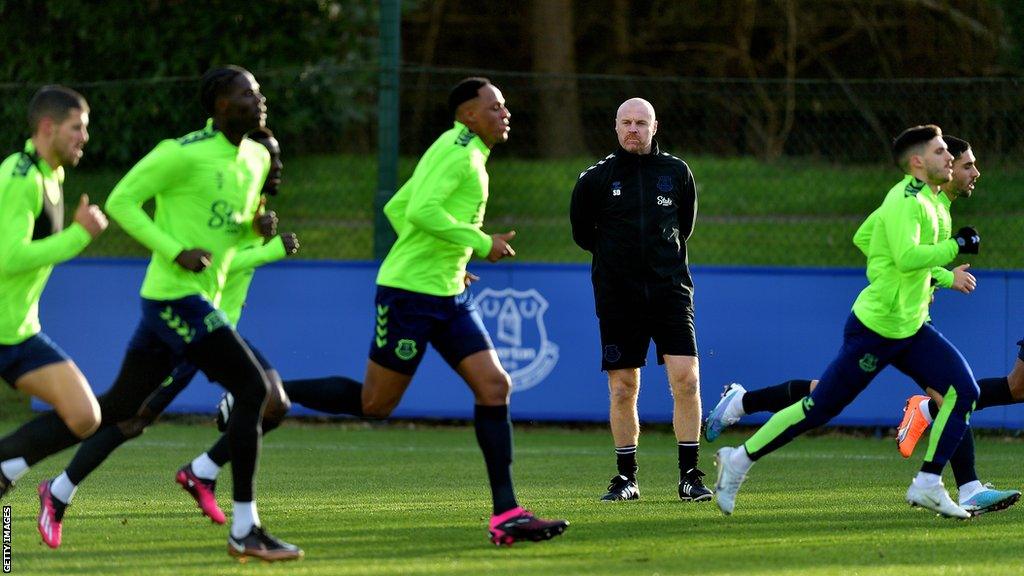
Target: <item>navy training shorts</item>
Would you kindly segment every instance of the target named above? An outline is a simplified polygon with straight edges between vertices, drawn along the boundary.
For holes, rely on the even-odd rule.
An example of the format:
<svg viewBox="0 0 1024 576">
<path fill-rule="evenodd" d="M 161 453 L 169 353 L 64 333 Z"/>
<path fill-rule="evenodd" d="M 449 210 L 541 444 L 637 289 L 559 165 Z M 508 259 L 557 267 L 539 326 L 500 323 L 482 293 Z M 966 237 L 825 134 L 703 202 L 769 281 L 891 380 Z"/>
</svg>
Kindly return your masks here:
<svg viewBox="0 0 1024 576">
<path fill-rule="evenodd" d="M 422 359 L 428 344 L 432 345 L 449 365 L 454 368 L 465 358 L 477 352 L 494 348 L 478 310 L 468 290 L 456 296 L 435 296 L 378 285 L 375 300 L 375 326 L 369 354 L 370 359 L 385 367 L 407 375 L 413 375 Z"/>
<path fill-rule="evenodd" d="M 231 328 L 226 314 L 212 305 L 207 299 L 197 295 L 191 295 L 175 300 L 152 300 L 143 298 L 141 302 L 142 317 L 138 326 L 129 343 L 128 350 L 162 350 L 170 349 L 177 358 L 184 358 L 186 349 L 200 341 L 207 335 L 223 327 Z"/>
<path fill-rule="evenodd" d="M 44 333 L 40 332 L 19 343 L 12 345 L 6 345 L 0 344 L 0 377 L 13 388 L 17 380 L 25 374 L 32 371 L 45 366 L 71 360 L 68 355 Z"/>
</svg>

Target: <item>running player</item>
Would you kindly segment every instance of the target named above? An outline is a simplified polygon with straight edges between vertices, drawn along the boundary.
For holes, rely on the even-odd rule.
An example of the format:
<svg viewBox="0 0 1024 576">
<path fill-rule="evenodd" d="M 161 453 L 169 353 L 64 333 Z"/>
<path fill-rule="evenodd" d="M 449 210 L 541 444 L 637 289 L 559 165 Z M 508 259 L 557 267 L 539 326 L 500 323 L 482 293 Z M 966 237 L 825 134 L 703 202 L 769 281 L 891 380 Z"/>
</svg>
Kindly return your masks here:
<svg viewBox="0 0 1024 576">
<path fill-rule="evenodd" d="M 106 426 L 83 443 L 62 474 L 54 478 L 53 483 L 62 496 L 67 495 L 61 504 L 69 504 L 82 481 L 105 461 L 110 454 L 125 442 L 141 434 L 189 384 L 199 369 L 186 362 L 178 367 L 146 401 L 135 416 L 117 426 Z M 258 218 L 261 235 L 251 238 L 247 246 L 243 246 L 232 261 L 229 275 L 222 293 L 220 306 L 233 326 L 237 326 L 255 267 L 295 254 L 299 246 L 296 236 L 292 234 L 276 235 L 276 214 L 267 211 Z M 265 405 L 262 429 L 264 434 L 278 425 L 289 408 L 288 399 L 281 389 L 280 375 L 250 343 L 250 350 L 266 372 L 271 384 L 271 392 Z M 204 512 L 217 523 L 223 524 L 226 518 L 212 497 L 215 475 L 204 481 L 194 475 L 190 466 L 184 466 L 176 476 L 176 480 L 196 498 Z M 279 144 L 270 129 L 263 127 L 250 132 L 247 137 L 264 146 L 270 154 L 270 168 L 262 190 L 264 198 L 277 195 L 283 169 Z M 229 459 L 227 437 L 223 435 L 211 453 L 224 458 L 220 465 Z M 264 243 L 264 236 L 272 237 Z M 70 490 L 62 489 L 70 484 Z"/>
<path fill-rule="evenodd" d="M 546 540 L 565 532 L 567 520 L 544 520 L 519 506 L 512 483 L 512 429 L 509 413 L 510 377 L 500 364 L 490 338 L 468 291 L 467 263 L 474 254 L 493 262 L 516 255 L 510 243 L 515 231 L 488 235 L 481 231 L 488 194 L 488 176 L 485 165 L 492 148 L 508 139 L 510 114 L 501 91 L 486 78 L 472 77 L 460 81 L 449 94 L 448 105 L 455 124 L 434 142 L 420 160 L 411 178 L 383 208 L 399 237 L 382 264 L 377 277 L 376 319 L 364 384 L 338 377 L 302 381 L 306 387 L 329 386 L 344 393 L 336 395 L 335 405 L 344 413 L 380 418 L 389 416 L 407 389 L 427 348 L 431 344 L 468 385 L 475 396 L 474 422 L 477 439 L 484 456 L 492 494 L 493 511 L 489 526 L 492 543 L 505 546 L 520 540 Z"/>
<path fill-rule="evenodd" d="M 893 143 L 893 157 L 907 176 L 889 191 L 878 212 L 868 251 L 868 285 L 857 298 L 844 332 L 844 344 L 837 358 L 829 365 L 815 390 L 803 400 L 779 412 L 741 447 L 720 449 L 717 454 L 718 476 L 716 501 L 725 515 L 733 512 L 736 495 L 752 463 L 806 431 L 823 424 L 840 412 L 886 366 L 892 364 L 922 385 L 943 390 L 948 400 L 922 468 L 906 493 L 907 501 L 950 517 L 967 518 L 971 514 L 951 501 L 941 481 L 941 470 L 962 439 L 978 390 L 969 366 L 957 350 L 930 324 L 926 323 L 933 267 L 949 263 L 958 253 L 976 254 L 981 240 L 974 228 L 963 227 L 949 239 L 943 239 L 936 206 L 939 202 L 933 189 L 952 180 L 952 157 L 937 125 L 916 126 L 903 132 Z"/>
<path fill-rule="evenodd" d="M 262 409 L 269 390 L 267 375 L 221 309 L 214 307 L 239 246 L 245 246 L 256 233 L 254 225 L 260 205 L 260 191 L 271 162 L 267 150 L 244 136 L 265 124 L 266 102 L 252 73 L 233 65 L 209 71 L 202 79 L 201 103 L 211 118 L 204 129 L 175 140 L 165 140 L 130 170 L 107 199 L 107 209 L 127 232 L 154 252 L 141 289 L 142 317 L 112 388 L 100 400 L 104 426 L 125 427 L 151 392 L 185 359 L 233 393 L 237 403 L 228 430 L 233 458 L 233 518 L 228 540 L 228 553 L 238 557 L 253 556 L 269 561 L 301 558 L 302 550 L 273 537 L 263 529 L 257 511 L 253 486 L 260 446 Z M 43 537 L 52 548 L 60 545 L 60 520 L 74 487 L 62 476 L 43 485 L 40 515 L 51 528 Z M 156 198 L 156 210 L 151 219 L 142 208 L 145 201 Z"/>
<path fill-rule="evenodd" d="M 726 386 L 721 400 L 710 413 L 705 428 L 705 436 L 710 441 L 715 440 L 722 431 L 745 415 L 760 412 L 778 412 L 807 396 L 817 385 L 818 380 L 792 380 L 773 386 L 749 391 L 739 384 L 731 383 Z M 969 428 L 949 462 L 958 487 L 958 500 L 961 507 L 975 515 L 1005 509 L 1019 500 L 1021 493 L 1016 490 L 999 490 L 979 481 L 975 467 L 973 432 Z M 972 195 L 980 172 L 977 168 L 975 155 L 969 143 L 954 136 L 942 135 L 954 160 L 952 181 L 942 185 L 936 206 L 940 224 L 940 237 L 948 237 L 951 232 L 950 206 L 958 198 L 968 198 Z M 898 429 L 897 443 L 903 457 L 909 457 L 917 440 L 938 413 L 936 402 L 921 394 L 908 400 L 903 421 Z M 965 294 L 973 292 L 977 282 L 968 269 L 970 264 L 962 264 L 950 270 L 938 266 L 931 272 L 935 287 L 949 288 Z M 1005 404 L 1008 387 L 1005 378 L 978 380 L 980 392 L 975 411 L 991 406 Z M 877 215 L 877 210 L 859 227 L 853 242 L 867 255 L 871 235 Z M 933 389 L 927 388 L 927 393 L 942 399 Z"/>
<path fill-rule="evenodd" d="M 78 165 L 88 140 L 89 106 L 82 95 L 68 88 L 54 85 L 41 88 L 28 104 L 28 122 L 31 134 L 23 149 L 6 158 L 0 166 L 0 378 L 14 388 L 50 404 L 54 409 L 38 416 L 0 440 L 0 498 L 6 493 L 31 465 L 91 435 L 100 424 L 100 409 L 88 382 L 73 361 L 42 332 L 38 314 L 39 299 L 54 266 L 76 256 L 107 227 L 106 215 L 83 194 L 75 211 L 73 224 L 64 229 L 63 184 L 65 169 Z"/>
</svg>

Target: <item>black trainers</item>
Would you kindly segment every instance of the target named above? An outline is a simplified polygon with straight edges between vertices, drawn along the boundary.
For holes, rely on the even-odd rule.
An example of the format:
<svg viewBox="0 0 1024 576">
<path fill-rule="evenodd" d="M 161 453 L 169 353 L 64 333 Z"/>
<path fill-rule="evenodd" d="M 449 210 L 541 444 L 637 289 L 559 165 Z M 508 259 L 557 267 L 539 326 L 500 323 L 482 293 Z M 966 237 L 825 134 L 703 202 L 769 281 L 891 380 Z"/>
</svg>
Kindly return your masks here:
<svg viewBox="0 0 1024 576">
<path fill-rule="evenodd" d="M 713 496 L 713 492 L 704 485 L 701 479 L 706 474 L 696 468 L 692 468 L 683 475 L 678 487 L 678 492 L 679 496 L 682 501 L 693 502 L 710 501 Z"/>
<path fill-rule="evenodd" d="M 599 499 L 603 502 L 638 500 L 640 495 L 637 483 L 635 479 L 630 479 L 625 476 L 620 474 L 612 478 L 608 487 L 608 491 Z"/>
<path fill-rule="evenodd" d="M 235 539 L 229 532 L 228 545 L 228 552 L 230 556 L 238 558 L 241 562 L 245 562 L 250 557 L 269 562 L 298 559 L 304 557 L 304 552 L 296 546 L 282 541 L 270 535 L 260 526 L 253 526 L 249 533 L 241 539 Z"/>
<path fill-rule="evenodd" d="M 518 507 L 492 517 L 489 524 L 490 541 L 498 546 L 510 546 L 517 541 L 526 540 L 537 542 L 550 539 L 562 534 L 570 523 L 565 520 L 547 520 L 537 517 L 531 512 Z"/>
</svg>

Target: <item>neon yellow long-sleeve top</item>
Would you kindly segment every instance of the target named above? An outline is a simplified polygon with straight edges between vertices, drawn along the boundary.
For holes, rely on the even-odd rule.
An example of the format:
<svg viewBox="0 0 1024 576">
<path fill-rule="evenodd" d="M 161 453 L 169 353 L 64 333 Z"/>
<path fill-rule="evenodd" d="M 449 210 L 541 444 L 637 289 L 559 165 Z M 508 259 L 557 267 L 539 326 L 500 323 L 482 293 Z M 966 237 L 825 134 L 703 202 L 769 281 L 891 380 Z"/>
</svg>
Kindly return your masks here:
<svg viewBox="0 0 1024 576">
<path fill-rule="evenodd" d="M 951 202 L 945 193 L 936 194 L 937 202 L 936 206 L 940 229 L 939 239 L 951 238 L 951 216 L 950 212 Z M 853 241 L 863 254 L 867 256 L 871 238 L 877 218 L 878 211 L 877 209 L 868 216 L 855 233 Z M 940 265 L 932 268 L 932 276 L 937 287 L 951 288 L 954 280 L 954 272 Z"/>
<path fill-rule="evenodd" d="M 377 278 L 377 284 L 437 296 L 451 296 L 463 292 L 466 266 L 473 253 L 484 258 L 492 247 L 492 238 L 481 231 L 488 195 L 488 176 L 485 165 L 490 152 L 480 138 L 459 122 L 455 122 L 454 127 L 444 133 L 430 146 L 417 165 L 412 176 L 385 206 L 384 211 L 399 237 L 382 263 Z"/>
<path fill-rule="evenodd" d="M 208 121 L 206 128 L 177 139 L 163 141 L 129 171 L 114 189 L 106 203 L 106 210 L 128 233 L 153 252 L 140 293 L 145 299 L 170 300 L 192 295 L 202 295 L 216 305 L 238 247 L 256 237 L 252 221 L 259 207 L 260 191 L 269 169 L 270 155 L 263 146 L 245 137 L 237 147 Z M 174 262 L 182 250 L 203 248 L 212 254 L 211 265 L 199 273 L 188 271 Z M 150 199 L 155 199 L 154 217 L 150 218 L 141 206 Z"/>
<path fill-rule="evenodd" d="M 853 306 L 853 312 L 863 324 L 883 337 L 896 339 L 909 337 L 916 333 L 927 318 L 933 268 L 950 263 L 958 253 L 958 244 L 948 236 L 949 223 L 943 231 L 941 202 L 926 184 L 908 175 L 891 189 L 874 215 L 875 221 L 867 248 L 867 276 L 870 284 L 860 293 Z M 948 220 L 948 204 L 944 212 Z"/>
<path fill-rule="evenodd" d="M 237 327 L 256 268 L 263 265 L 285 258 L 287 254 L 281 236 L 276 236 L 264 245 L 262 237 L 248 242 L 240 246 L 236 255 L 231 264 L 228 277 L 222 290 L 218 306 L 226 315 L 231 325 Z"/>
<path fill-rule="evenodd" d="M 11 345 L 20 343 L 41 331 L 38 315 L 39 300 L 55 264 L 71 259 L 83 250 L 91 240 L 89 233 L 77 222 L 63 229 L 63 216 L 64 208 L 61 188 L 64 176 L 63 168 L 52 169 L 47 162 L 38 156 L 30 139 L 23 150 L 8 157 L 0 165 L 0 344 Z"/>
</svg>

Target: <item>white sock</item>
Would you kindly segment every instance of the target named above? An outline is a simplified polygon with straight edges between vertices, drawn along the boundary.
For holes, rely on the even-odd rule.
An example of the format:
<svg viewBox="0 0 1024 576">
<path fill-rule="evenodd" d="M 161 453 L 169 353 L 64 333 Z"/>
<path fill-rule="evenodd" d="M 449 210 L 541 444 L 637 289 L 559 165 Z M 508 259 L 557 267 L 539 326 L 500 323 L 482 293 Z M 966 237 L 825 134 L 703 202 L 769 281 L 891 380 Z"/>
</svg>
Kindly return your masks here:
<svg viewBox="0 0 1024 576">
<path fill-rule="evenodd" d="M 199 478 L 207 480 L 216 480 L 219 474 L 221 468 L 209 458 L 208 454 L 204 452 L 195 458 L 191 463 L 192 472 Z"/>
<path fill-rule="evenodd" d="M 9 480 L 13 482 L 16 481 L 28 471 L 29 467 L 24 457 L 19 457 L 0 462 L 0 472 Z"/>
<path fill-rule="evenodd" d="M 231 533 L 234 538 L 241 538 L 247 535 L 253 526 L 259 526 L 260 522 L 255 501 L 245 502 L 233 501 L 233 513 Z"/>
<path fill-rule="evenodd" d="M 65 504 L 69 504 L 77 489 L 77 485 L 73 484 L 70 480 L 66 472 L 62 472 L 59 476 L 52 480 L 50 487 L 50 492 L 53 497 Z"/>
<path fill-rule="evenodd" d="M 730 455 L 730 464 L 742 473 L 746 473 L 754 463 L 754 461 L 750 459 L 745 447 L 741 445 L 741 446 L 733 450 Z"/>
<path fill-rule="evenodd" d="M 930 401 L 930 397 L 929 399 L 925 399 L 920 402 L 920 411 L 925 419 L 929 424 L 933 423 L 933 418 L 930 413 L 928 405 Z"/>
<path fill-rule="evenodd" d="M 730 420 L 734 419 L 738 421 L 741 418 L 746 415 L 746 414 L 743 408 L 743 398 L 746 392 L 740 392 L 735 395 L 730 403 L 727 407 L 723 419 Z"/>
<path fill-rule="evenodd" d="M 919 471 L 913 481 L 913 483 L 919 487 L 927 487 L 942 484 L 941 476 L 936 474 Z"/>
<path fill-rule="evenodd" d="M 979 480 L 975 480 L 958 487 L 958 499 L 961 504 L 977 494 L 986 490 L 987 489 Z"/>
</svg>

